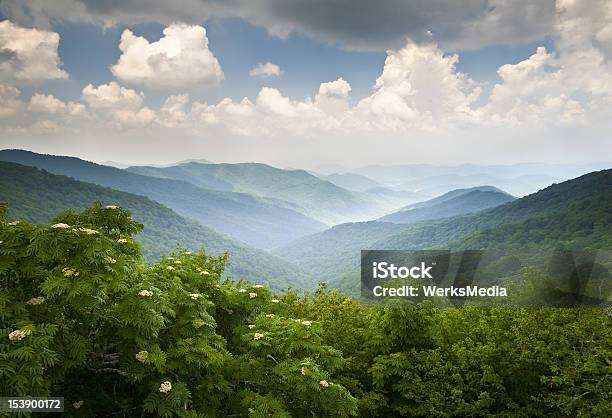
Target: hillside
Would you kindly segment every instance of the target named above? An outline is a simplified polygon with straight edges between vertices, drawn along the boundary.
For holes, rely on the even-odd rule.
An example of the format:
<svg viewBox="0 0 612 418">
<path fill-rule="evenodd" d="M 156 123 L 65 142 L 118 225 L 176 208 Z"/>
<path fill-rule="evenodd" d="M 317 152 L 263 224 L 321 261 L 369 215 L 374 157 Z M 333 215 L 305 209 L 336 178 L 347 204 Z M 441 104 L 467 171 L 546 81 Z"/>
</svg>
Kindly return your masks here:
<svg viewBox="0 0 612 418">
<path fill-rule="evenodd" d="M 463 189 L 447 193 L 439 197 L 426 202 L 409 206 L 406 208 L 385 216 L 379 219 L 379 221 L 406 224 L 429 220 L 445 218 L 471 213 L 494 207 L 513 201 L 514 197 L 504 192 L 495 190 L 486 190 L 476 188 L 472 189 Z"/>
<path fill-rule="evenodd" d="M 277 249 L 272 252 L 285 260 L 292 260 L 306 271 L 312 272 L 316 281 L 326 281 L 346 271 L 347 266 L 354 266 L 355 257 L 359 258 L 360 251 L 363 249 L 376 248 L 375 243 L 386 237 L 397 233 L 401 226 L 390 223 L 370 221 L 372 222 L 348 223 L 335 226 L 325 231 L 298 240 L 286 246 Z"/>
<path fill-rule="evenodd" d="M 65 208 L 80 210 L 99 200 L 109 204 L 118 205 L 130 211 L 136 220 L 146 226 L 137 238 L 141 244 L 146 258 L 150 261 L 156 260 L 162 255 L 173 251 L 178 244 L 185 248 L 196 250 L 203 247 L 208 253 L 215 254 L 229 253 L 231 258 L 229 272 L 236 277 L 246 277 L 253 281 L 272 280 L 271 284 L 276 288 L 308 286 L 303 273 L 291 264 L 267 253 L 247 246 L 177 214 L 166 207 L 145 197 L 111 189 L 53 174 L 34 168 L 12 163 L 0 162 L 0 202 L 7 202 L 9 206 L 8 219 L 22 219 L 37 223 L 45 223 L 50 221 L 52 217 Z"/>
<path fill-rule="evenodd" d="M 80 180 L 148 197 L 172 209 L 181 215 L 191 218 L 220 232 L 259 248 L 269 248 L 281 245 L 305 235 L 314 233 L 325 229 L 325 225 L 291 209 L 279 206 L 270 200 L 259 199 L 248 194 L 206 190 L 196 186 L 187 181 L 145 176 L 110 167 L 88 162 L 77 158 L 37 154 L 32 152 L 16 150 L 2 150 L 0 154 L 0 161 L 8 161 L 41 168 L 55 174 L 65 175 Z"/>
<path fill-rule="evenodd" d="M 559 243 L 571 243 L 612 248 L 610 233 L 612 221 L 612 169 L 587 174 L 576 179 L 553 185 L 539 192 L 500 206 L 474 214 L 410 224 L 387 224 L 376 222 L 343 225 L 302 239 L 279 249 L 275 253 L 328 280 L 338 276 L 327 272 L 352 272 L 359 268 L 359 249 L 423 249 L 435 247 L 468 248 L 497 248 L 511 246 L 553 246 Z M 324 239 L 333 244 L 322 248 L 320 242 Z"/>
<path fill-rule="evenodd" d="M 406 206 L 401 208 L 396 211 L 397 212 L 420 208 L 433 206 L 451 199 L 455 198 L 473 191 L 492 191 L 501 193 L 505 193 L 504 191 L 493 186 L 477 186 L 477 187 L 457 189 L 450 191 L 427 200 L 423 200 Z"/>
<path fill-rule="evenodd" d="M 214 178 L 231 184 L 231 191 L 245 193 L 260 197 L 278 199 L 274 202 L 280 205 L 283 200 L 286 206 L 329 225 L 352 221 L 376 218 L 389 211 L 389 207 L 368 195 L 350 191 L 312 175 L 303 170 L 283 170 L 265 164 L 253 163 L 223 164 L 206 164 L 190 163 L 168 168 L 142 167 L 129 167 L 129 172 L 164 178 L 171 178 L 190 182 L 197 186 L 206 187 Z"/>
</svg>

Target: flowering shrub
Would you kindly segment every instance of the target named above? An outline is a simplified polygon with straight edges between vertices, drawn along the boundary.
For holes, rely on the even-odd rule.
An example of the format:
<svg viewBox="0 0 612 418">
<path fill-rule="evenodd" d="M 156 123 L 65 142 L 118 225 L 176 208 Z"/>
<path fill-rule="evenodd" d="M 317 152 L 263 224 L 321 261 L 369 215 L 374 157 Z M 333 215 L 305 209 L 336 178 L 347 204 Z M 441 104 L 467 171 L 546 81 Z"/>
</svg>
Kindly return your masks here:
<svg viewBox="0 0 612 418">
<path fill-rule="evenodd" d="M 139 415 L 170 416 L 347 416 L 356 411 L 356 399 L 342 386 L 329 386 L 325 392 L 319 390 L 319 381 L 332 378 L 333 371 L 343 360 L 338 351 L 324 345 L 317 332 L 287 318 L 265 316 L 271 310 L 273 296 L 266 286 L 232 282 L 222 278 L 226 257 L 211 257 L 202 252 L 178 251 L 148 267 L 141 260 L 138 246 L 131 237 L 143 227 L 133 221 L 127 212 L 117 206 L 96 204 L 80 213 L 63 212 L 49 225 L 36 225 L 26 222 L 8 224 L 0 217 L 0 394 L 15 396 L 65 396 L 67 413 L 82 416 Z M 299 379 L 296 373 L 302 361 L 311 364 L 314 375 Z"/>
</svg>

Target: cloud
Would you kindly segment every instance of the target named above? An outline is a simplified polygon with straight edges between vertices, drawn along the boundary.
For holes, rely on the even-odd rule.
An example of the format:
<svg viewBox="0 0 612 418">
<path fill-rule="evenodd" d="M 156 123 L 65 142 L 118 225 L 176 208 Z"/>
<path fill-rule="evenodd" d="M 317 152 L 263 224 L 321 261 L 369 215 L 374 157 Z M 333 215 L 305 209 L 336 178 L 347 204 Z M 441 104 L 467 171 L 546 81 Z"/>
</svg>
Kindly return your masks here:
<svg viewBox="0 0 612 418">
<path fill-rule="evenodd" d="M 119 47 L 122 53 L 117 63 L 111 67 L 112 73 L 119 79 L 126 82 L 145 85 L 154 89 L 179 89 L 190 88 L 200 85 L 217 84 L 223 79 L 223 72 L 217 59 L 209 49 L 205 28 L 197 25 L 191 26 L 183 24 L 172 24 L 164 29 L 162 37 L 157 41 L 151 43 L 143 37 L 135 36 L 133 32 L 127 29 L 122 34 Z"/>
<path fill-rule="evenodd" d="M 159 113 L 160 122 L 165 126 L 170 127 L 175 127 L 183 125 L 187 121 L 188 117 L 186 111 L 186 107 L 189 102 L 189 98 L 188 94 L 180 94 L 168 97 L 164 102 Z"/>
<path fill-rule="evenodd" d="M 264 63 L 259 63 L 249 71 L 249 75 L 253 77 L 264 77 L 279 76 L 283 74 L 283 72 L 278 65 L 268 62 Z"/>
<path fill-rule="evenodd" d="M 36 93 L 31 97 L 28 107 L 28 110 L 35 112 L 57 114 L 65 111 L 67 106 L 64 102 L 56 98 L 52 95 L 47 95 Z"/>
<path fill-rule="evenodd" d="M 73 117 L 88 117 L 90 116 L 87 111 L 85 106 L 81 103 L 73 102 L 71 101 L 66 103 L 56 98 L 55 96 L 37 93 L 33 94 L 27 107 L 30 112 L 43 113 Z"/>
<path fill-rule="evenodd" d="M 455 66 L 458 61 L 458 55 L 445 55 L 435 44 L 419 45 L 409 42 L 405 47 L 395 52 L 389 52 L 381 74 L 376 81 L 374 93 L 360 101 L 354 110 L 356 121 L 362 121 L 364 125 L 397 129 L 416 127 L 425 129 L 440 128 L 450 125 L 471 122 L 477 117 L 472 105 L 480 94 L 480 88 L 471 80 L 456 70 Z"/>
<path fill-rule="evenodd" d="M 384 50 L 402 47 L 407 37 L 418 43 L 431 40 L 428 32 L 432 33 L 435 41 L 447 50 L 477 49 L 484 46 L 499 44 L 510 44 L 539 39 L 551 33 L 555 14 L 555 2 L 551 0 L 534 1 L 528 0 L 466 0 L 459 2 L 455 0 L 334 0 L 236 0 L 230 1 L 208 0 L 186 0 L 179 2 L 169 2 L 165 0 L 130 0 L 116 1 L 80 0 L 59 0 L 51 2 L 38 0 L 6 0 L 0 4 L 0 10 L 7 16 L 29 24 L 43 25 L 51 19 L 112 25 L 118 23 L 130 24 L 152 21 L 168 24 L 177 21 L 197 24 L 212 16 L 223 17 L 238 17 L 266 29 L 276 36 L 285 37 L 292 33 L 303 34 L 323 41 L 353 49 Z"/>
<path fill-rule="evenodd" d="M 29 83 L 55 79 L 63 79 L 68 78 L 68 74 L 61 68 L 61 64 L 58 54 L 58 49 L 60 37 L 57 33 L 43 30 L 24 28 L 16 25 L 8 20 L 0 21 L 0 81 L 14 83 Z"/>
<path fill-rule="evenodd" d="M 337 79 L 336 81 L 321 83 L 317 94 L 315 97 L 315 103 L 317 107 L 321 109 L 326 113 L 332 115 L 340 115 L 349 108 L 349 103 L 348 101 L 351 88 L 350 84 L 342 78 Z"/>
<path fill-rule="evenodd" d="M 134 90 L 122 87 L 115 81 L 95 87 L 91 84 L 87 85 L 82 91 L 83 100 L 91 107 L 95 109 L 111 109 L 115 108 L 132 109 L 136 109 L 141 107 L 143 103 L 144 97 L 144 93 L 138 93 Z"/>
<path fill-rule="evenodd" d="M 20 95 L 20 91 L 16 88 L 10 85 L 0 84 L 0 119 L 4 118 L 8 118 L 13 116 L 18 113 L 21 107 L 21 103 L 18 98 Z"/>
<path fill-rule="evenodd" d="M 549 52 L 543 47 L 538 48 L 534 54 L 527 59 L 515 64 L 507 64 L 500 67 L 498 73 L 502 81 L 495 85 L 483 112 L 491 121 L 506 124 L 519 124 L 527 122 L 534 124 L 556 124 L 560 125 L 585 124 L 590 121 L 605 118 L 612 103 L 612 66 L 609 55 L 610 45 L 605 42 L 607 28 L 612 27 L 612 4 L 606 1 L 591 1 L 586 8 L 584 3 L 565 0 L 557 3 L 558 14 L 555 23 L 555 41 L 558 53 Z"/>
<path fill-rule="evenodd" d="M 82 91 L 82 97 L 86 104 L 95 112 L 99 119 L 103 121 L 109 118 L 119 129 L 126 129 L 140 127 L 145 127 L 151 125 L 157 117 L 156 112 L 147 107 L 143 106 L 144 98 L 144 94 L 121 86 L 115 81 L 95 87 L 89 83 Z"/>
<path fill-rule="evenodd" d="M 347 137 L 357 144 L 361 138 L 371 138 L 372 144 L 390 143 L 423 145 L 416 138 L 447 138 L 446 145 L 463 142 L 491 148 L 515 145 L 514 150 L 531 149 L 527 142 L 546 137 L 542 132 L 547 132 L 546 149 L 554 148 L 556 140 L 574 135 L 600 149 L 609 149 L 592 138 L 607 138 L 611 129 L 609 111 L 612 104 L 612 69 L 606 31 L 612 21 L 612 12 L 608 1 L 594 1 L 586 8 L 579 2 L 558 2 L 552 35 L 556 49 L 537 48 L 530 57 L 498 67 L 499 80 L 487 95 L 483 95 L 480 85 L 456 69 L 461 54 L 448 54 L 433 40 L 420 43 L 408 41 L 400 48 L 388 51 L 384 64 L 370 94 L 355 103 L 350 102 L 351 86 L 344 78 L 322 82 L 309 97 L 297 99 L 276 88 L 263 87 L 253 99 L 234 100 L 226 97 L 215 103 L 191 101 L 186 94 L 169 95 L 160 107 L 149 108 L 142 93 L 114 82 L 97 86 L 89 85 L 83 89 L 81 106 L 92 118 L 78 118 L 70 116 L 70 108 L 76 109 L 80 103 L 65 103 L 50 95 L 36 94 L 24 103 L 19 98 L 19 90 L 9 86 L 0 86 L 0 116 L 5 115 L 1 127 L 20 122 L 19 126 L 60 127 L 72 126 L 82 132 L 130 132 L 137 137 L 158 135 L 159 141 L 178 136 L 208 143 L 215 141 L 240 144 L 251 143 L 254 148 L 262 148 L 262 143 L 302 141 L 320 142 L 331 148 Z"/>
</svg>

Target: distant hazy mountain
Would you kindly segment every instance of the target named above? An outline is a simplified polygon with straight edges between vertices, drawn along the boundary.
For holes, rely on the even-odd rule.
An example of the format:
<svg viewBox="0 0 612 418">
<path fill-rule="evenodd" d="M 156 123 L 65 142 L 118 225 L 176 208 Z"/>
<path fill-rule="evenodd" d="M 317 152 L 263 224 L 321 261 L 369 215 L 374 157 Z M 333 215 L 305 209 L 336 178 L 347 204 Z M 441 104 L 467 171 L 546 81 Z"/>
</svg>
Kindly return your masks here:
<svg viewBox="0 0 612 418">
<path fill-rule="evenodd" d="M 411 204 L 401 208 L 395 212 L 397 212 L 420 208 L 431 207 L 443 202 L 447 201 L 474 191 L 489 191 L 508 194 L 496 187 L 492 186 L 478 186 L 476 187 L 467 188 L 461 189 L 456 189 L 437 196 L 431 199 L 426 200 Z"/>
<path fill-rule="evenodd" d="M 445 218 L 476 212 L 485 209 L 492 208 L 511 201 L 516 198 L 500 190 L 490 186 L 484 186 L 482 187 L 456 190 L 425 202 L 410 205 L 395 212 L 379 219 L 380 221 L 404 224 L 436 219 Z"/>
<path fill-rule="evenodd" d="M 302 238 L 274 252 L 288 260 L 293 260 L 300 266 L 323 280 L 329 280 L 359 268 L 360 249 L 424 249 L 433 247 L 478 249 L 511 245 L 525 247 L 531 245 L 550 245 L 575 243 L 579 245 L 600 248 L 612 248 L 612 170 L 604 170 L 551 186 L 539 192 L 478 213 L 411 224 L 394 224 L 383 222 L 369 222 L 340 225 L 326 231 Z"/>
<path fill-rule="evenodd" d="M 147 164 L 148 166 L 160 168 L 165 168 L 180 165 L 194 162 L 197 163 L 205 164 L 209 164 L 214 163 L 211 161 L 206 159 L 200 158 L 202 159 L 189 159 L 181 160 L 176 162 L 164 164 Z"/>
<path fill-rule="evenodd" d="M 98 164 L 102 165 L 109 166 L 117 168 L 124 169 L 130 166 L 132 164 L 128 164 L 112 161 L 108 160 L 110 161 L 99 162 Z"/>
<path fill-rule="evenodd" d="M 7 162 L 0 162 L 0 202 L 5 202 L 9 204 L 8 218 L 27 220 L 38 223 L 47 223 L 63 209 L 80 210 L 91 205 L 94 201 L 99 200 L 105 203 L 118 205 L 130 211 L 135 219 L 145 225 L 144 229 L 137 237 L 148 260 L 155 261 L 163 254 L 167 254 L 175 250 L 177 245 L 194 250 L 198 250 L 203 247 L 208 254 L 221 254 L 227 251 L 231 256 L 229 270 L 236 278 L 244 277 L 256 282 L 269 281 L 273 287 L 278 288 L 307 286 L 311 281 L 306 281 L 304 273 L 289 263 L 265 252 L 247 246 L 177 214 L 170 209 L 145 197 L 75 180 L 71 178 L 52 174 L 35 168 Z"/>
<path fill-rule="evenodd" d="M 582 175 L 586 173 L 611 167 L 611 163 L 565 164 L 525 163 L 506 165 L 484 165 L 466 164 L 449 166 L 443 165 L 421 164 L 394 165 L 390 166 L 372 165 L 351 170 L 352 173 L 363 175 L 394 189 L 416 191 L 432 195 L 438 195 L 454 189 L 478 186 L 482 184 L 489 184 L 500 188 L 515 196 L 524 196 L 535 192 L 553 184 Z"/>
<path fill-rule="evenodd" d="M 357 219 L 372 219 L 384 214 L 389 208 L 383 203 L 373 199 L 369 195 L 351 191 L 314 176 L 303 170 L 283 170 L 265 164 L 253 163 L 223 164 L 204 164 L 190 163 L 165 169 L 150 167 L 129 167 L 127 171 L 152 176 L 184 180 L 201 187 L 209 187 L 214 179 L 223 182 L 224 190 L 246 193 L 255 196 L 274 199 L 276 204 L 283 204 L 287 207 L 330 225 Z"/>
<path fill-rule="evenodd" d="M 180 214 L 196 220 L 205 225 L 251 245 L 261 248 L 271 248 L 309 234 L 325 229 L 325 225 L 298 212 L 285 207 L 280 207 L 271 200 L 259 199 L 248 194 L 206 190 L 186 181 L 146 176 L 81 160 L 77 158 L 46 155 L 17 150 L 0 150 L 0 160 L 13 162 L 41 168 L 55 174 L 67 175 L 76 179 L 148 197 L 171 208 Z M 203 164 L 189 163 L 196 166 L 207 167 Z"/>
<path fill-rule="evenodd" d="M 343 174 L 336 173 L 329 175 L 320 177 L 340 187 L 350 190 L 361 192 L 374 188 L 382 186 L 375 181 L 363 176 L 357 174 L 345 173 Z"/>
<path fill-rule="evenodd" d="M 490 184 L 507 191 L 518 196 L 522 196 L 533 193 L 554 183 L 561 181 L 559 178 L 541 175 L 537 176 L 524 176 L 508 179 L 496 177 L 488 174 L 472 174 L 468 175 L 450 174 L 444 174 L 423 178 L 410 180 L 397 186 L 399 189 L 418 190 L 429 195 L 439 195 L 457 189 L 474 187 L 483 184 Z"/>
</svg>

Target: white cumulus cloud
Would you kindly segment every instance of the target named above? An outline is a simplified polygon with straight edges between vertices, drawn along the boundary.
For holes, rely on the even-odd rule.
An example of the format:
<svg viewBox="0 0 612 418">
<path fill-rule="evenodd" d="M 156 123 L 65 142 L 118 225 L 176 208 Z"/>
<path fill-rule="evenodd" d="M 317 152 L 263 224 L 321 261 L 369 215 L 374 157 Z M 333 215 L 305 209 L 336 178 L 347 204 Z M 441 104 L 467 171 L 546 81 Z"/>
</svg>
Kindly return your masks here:
<svg viewBox="0 0 612 418">
<path fill-rule="evenodd" d="M 92 110 L 99 116 L 101 120 L 110 119 L 120 128 L 130 128 L 145 127 L 150 125 L 155 121 L 157 116 L 155 111 L 143 105 L 144 99 L 144 94 L 121 86 L 115 82 L 110 83 L 96 87 L 90 84 L 85 87 L 82 91 L 82 95 L 83 99 Z"/>
<path fill-rule="evenodd" d="M 63 79 L 68 78 L 68 74 L 62 69 L 58 51 L 60 38 L 57 33 L 44 30 L 24 28 L 17 25 L 8 20 L 0 21 L 0 81 L 15 83 L 24 83 L 37 82 L 54 79 Z"/>
<path fill-rule="evenodd" d="M 8 118 L 15 115 L 20 110 L 21 106 L 21 102 L 18 98 L 21 92 L 16 88 L 10 85 L 0 84 L 0 118 Z"/>
<path fill-rule="evenodd" d="M 472 106 L 482 91 L 474 82 L 456 70 L 455 66 L 458 60 L 458 55 L 445 55 L 435 44 L 419 45 L 409 42 L 405 47 L 397 51 L 389 51 L 382 73 L 376 80 L 374 93 L 359 102 L 354 110 L 357 122 L 367 125 L 395 129 L 414 127 L 427 129 L 436 128 L 473 121 L 476 115 Z"/>
<path fill-rule="evenodd" d="M 249 75 L 253 77 L 264 77 L 279 76 L 283 74 L 283 72 L 279 66 L 270 62 L 264 63 L 259 63 L 249 71 Z"/>
<path fill-rule="evenodd" d="M 143 37 L 136 36 L 133 32 L 127 29 L 122 34 L 119 47 L 122 53 L 117 63 L 111 67 L 112 73 L 119 79 L 126 82 L 144 85 L 156 89 L 171 89 L 190 88 L 200 85 L 218 84 L 224 76 L 218 60 L 209 49 L 208 41 L 205 28 L 197 25 L 172 24 L 164 29 L 163 35 L 158 41 L 150 42 Z"/>
<path fill-rule="evenodd" d="M 95 87 L 91 84 L 87 85 L 82 91 L 83 100 L 91 107 L 96 109 L 113 108 L 136 109 L 142 106 L 144 98 L 143 93 L 138 93 L 134 90 L 123 87 L 114 81 L 107 84 L 100 85 Z"/>
</svg>

